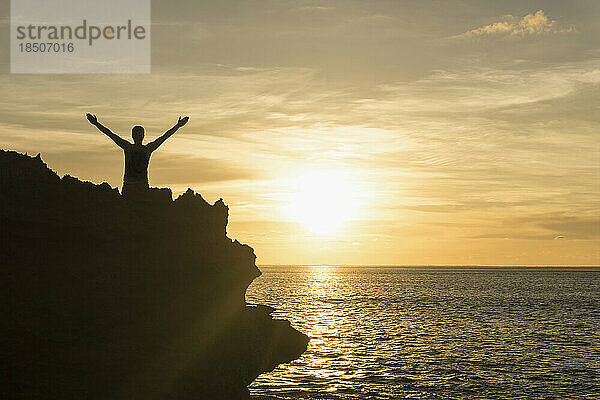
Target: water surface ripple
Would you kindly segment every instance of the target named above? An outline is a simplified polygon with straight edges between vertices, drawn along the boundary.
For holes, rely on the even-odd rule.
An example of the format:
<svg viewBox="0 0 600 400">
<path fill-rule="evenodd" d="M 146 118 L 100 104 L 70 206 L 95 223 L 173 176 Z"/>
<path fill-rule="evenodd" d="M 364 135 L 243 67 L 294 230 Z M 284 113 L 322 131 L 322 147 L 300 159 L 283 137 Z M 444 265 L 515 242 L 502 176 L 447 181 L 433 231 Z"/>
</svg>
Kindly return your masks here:
<svg viewBox="0 0 600 400">
<path fill-rule="evenodd" d="M 247 301 L 276 307 L 273 316 L 290 320 L 292 325 L 311 337 L 307 352 L 299 359 L 261 376 L 250 386 L 254 399 L 481 399 L 600 399 L 600 268 L 530 268 L 350 267 L 262 266 L 263 275 L 248 288 Z"/>
</svg>

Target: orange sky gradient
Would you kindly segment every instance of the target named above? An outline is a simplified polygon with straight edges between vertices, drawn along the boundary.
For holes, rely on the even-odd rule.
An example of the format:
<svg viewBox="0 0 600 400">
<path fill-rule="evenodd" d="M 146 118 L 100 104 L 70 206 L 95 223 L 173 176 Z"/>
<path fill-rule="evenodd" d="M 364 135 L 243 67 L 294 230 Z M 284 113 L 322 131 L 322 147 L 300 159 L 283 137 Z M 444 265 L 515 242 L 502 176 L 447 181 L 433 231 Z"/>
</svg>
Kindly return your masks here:
<svg viewBox="0 0 600 400">
<path fill-rule="evenodd" d="M 8 53 L 9 1 L 2 1 L 0 31 L 6 40 L 0 43 L 0 148 L 41 155 L 52 169 L 84 179 L 121 187 L 124 154 L 86 121 L 84 114 L 89 111 L 114 132 L 129 139 L 132 125 L 144 125 L 148 141 L 170 128 L 180 115 L 189 115 L 191 121 L 153 155 L 150 165 L 150 185 L 171 187 L 177 195 L 191 187 L 212 203 L 221 197 L 230 207 L 229 236 L 254 247 L 260 264 L 340 264 L 403 265 L 425 264 L 600 265 L 600 3 L 596 1 L 502 1 L 423 1 L 418 4 L 400 1 L 305 1 L 223 2 L 152 1 L 152 73 L 147 75 L 10 75 Z"/>
</svg>

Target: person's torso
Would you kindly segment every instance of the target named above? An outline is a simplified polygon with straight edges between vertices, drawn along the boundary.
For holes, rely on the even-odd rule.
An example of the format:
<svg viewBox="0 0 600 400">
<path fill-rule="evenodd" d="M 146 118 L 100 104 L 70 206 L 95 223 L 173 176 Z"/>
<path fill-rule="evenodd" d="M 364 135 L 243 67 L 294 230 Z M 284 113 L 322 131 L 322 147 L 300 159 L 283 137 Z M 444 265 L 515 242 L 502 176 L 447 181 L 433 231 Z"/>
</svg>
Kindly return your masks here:
<svg viewBox="0 0 600 400">
<path fill-rule="evenodd" d="M 148 166 L 151 153 L 143 146 L 130 145 L 124 149 L 125 157 L 125 167 L 124 182 L 127 183 L 139 182 L 144 183 L 148 183 Z"/>
</svg>

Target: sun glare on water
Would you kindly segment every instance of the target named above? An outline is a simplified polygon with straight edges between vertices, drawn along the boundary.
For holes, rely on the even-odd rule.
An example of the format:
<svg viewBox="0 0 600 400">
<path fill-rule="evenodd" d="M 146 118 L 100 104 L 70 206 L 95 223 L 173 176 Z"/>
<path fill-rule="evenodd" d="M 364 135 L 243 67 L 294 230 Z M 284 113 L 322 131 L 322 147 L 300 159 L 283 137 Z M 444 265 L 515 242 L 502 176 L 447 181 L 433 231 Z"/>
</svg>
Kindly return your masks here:
<svg viewBox="0 0 600 400">
<path fill-rule="evenodd" d="M 348 220 L 355 216 L 358 210 L 356 198 L 358 194 L 348 178 L 342 174 L 331 172 L 320 172 L 305 175 L 298 178 L 294 181 L 295 192 L 290 202 L 287 212 L 290 218 L 305 225 L 307 229 L 314 233 L 321 234 L 333 233 L 339 231 Z"/>
</svg>

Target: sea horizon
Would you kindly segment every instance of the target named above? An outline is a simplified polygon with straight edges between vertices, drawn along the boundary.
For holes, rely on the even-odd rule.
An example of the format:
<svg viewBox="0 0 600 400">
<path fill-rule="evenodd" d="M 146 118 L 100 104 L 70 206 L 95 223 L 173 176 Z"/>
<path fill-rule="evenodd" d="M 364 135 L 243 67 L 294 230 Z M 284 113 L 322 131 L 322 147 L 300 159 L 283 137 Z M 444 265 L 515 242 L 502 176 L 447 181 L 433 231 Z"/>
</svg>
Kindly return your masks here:
<svg viewBox="0 0 600 400">
<path fill-rule="evenodd" d="M 538 268 L 600 268 L 600 265 L 593 264 L 587 265 L 583 264 L 579 265 L 545 264 L 533 264 L 529 265 L 509 264 L 504 265 L 486 264 L 403 264 L 298 264 L 291 263 L 287 264 L 255 264 L 259 267 L 288 267 L 292 266 L 305 267 L 359 267 L 382 268 L 456 268 Z"/>
</svg>

